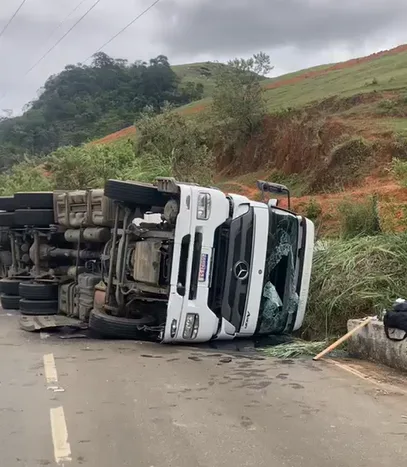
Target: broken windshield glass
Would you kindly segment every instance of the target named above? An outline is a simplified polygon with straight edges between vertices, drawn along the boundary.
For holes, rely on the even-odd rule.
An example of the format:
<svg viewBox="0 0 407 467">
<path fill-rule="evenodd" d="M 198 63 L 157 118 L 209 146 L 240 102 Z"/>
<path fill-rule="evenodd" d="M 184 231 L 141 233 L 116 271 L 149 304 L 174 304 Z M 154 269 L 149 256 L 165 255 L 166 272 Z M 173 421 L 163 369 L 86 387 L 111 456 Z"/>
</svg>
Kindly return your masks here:
<svg viewBox="0 0 407 467">
<path fill-rule="evenodd" d="M 290 330 L 294 322 L 298 304 L 298 297 L 295 286 L 295 272 L 298 243 L 298 220 L 293 214 L 279 209 L 271 208 L 269 219 L 269 235 L 267 247 L 267 254 L 265 268 L 265 276 L 259 318 L 258 334 L 280 334 Z"/>
</svg>

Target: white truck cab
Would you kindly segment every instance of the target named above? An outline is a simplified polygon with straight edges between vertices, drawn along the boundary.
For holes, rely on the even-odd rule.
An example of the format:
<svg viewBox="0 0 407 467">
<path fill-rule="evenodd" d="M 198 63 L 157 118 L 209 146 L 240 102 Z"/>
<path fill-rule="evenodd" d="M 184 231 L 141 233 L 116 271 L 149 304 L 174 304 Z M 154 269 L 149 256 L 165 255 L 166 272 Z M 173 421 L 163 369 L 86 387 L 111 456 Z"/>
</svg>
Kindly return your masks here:
<svg viewBox="0 0 407 467">
<path fill-rule="evenodd" d="M 314 239 L 314 225 L 310 220 L 278 207 L 275 202 L 257 202 L 240 195 L 227 195 L 216 189 L 180 184 L 180 207 L 175 229 L 170 291 L 168 302 L 166 326 L 161 341 L 165 343 L 204 342 L 214 339 L 230 339 L 258 335 L 287 333 L 297 330 L 301 327 L 304 318 L 310 280 Z"/>
</svg>

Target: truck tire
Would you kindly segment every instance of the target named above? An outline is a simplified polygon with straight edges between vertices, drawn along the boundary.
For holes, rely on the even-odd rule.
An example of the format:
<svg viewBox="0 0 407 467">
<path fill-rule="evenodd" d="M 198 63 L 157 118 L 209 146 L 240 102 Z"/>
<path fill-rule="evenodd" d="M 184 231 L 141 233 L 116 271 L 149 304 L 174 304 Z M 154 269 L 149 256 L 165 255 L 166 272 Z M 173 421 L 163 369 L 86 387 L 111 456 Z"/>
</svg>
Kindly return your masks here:
<svg viewBox="0 0 407 467">
<path fill-rule="evenodd" d="M 15 208 L 15 201 L 13 196 L 1 196 L 0 199 L 0 211 L 2 211 L 13 212 Z"/>
<path fill-rule="evenodd" d="M 19 289 L 20 281 L 18 280 L 5 278 L 0 280 L 0 293 L 3 294 L 13 296 L 19 296 Z"/>
<path fill-rule="evenodd" d="M 58 300 L 33 300 L 21 299 L 19 305 L 22 315 L 56 315 L 58 312 Z"/>
<path fill-rule="evenodd" d="M 19 296 L 10 295 L 2 294 L 0 300 L 3 310 L 19 310 L 19 306 L 20 298 Z"/>
<path fill-rule="evenodd" d="M 123 203 L 136 206 L 143 206 L 150 207 L 154 206 L 159 207 L 164 207 L 168 200 L 170 199 L 168 195 L 158 191 L 156 187 L 150 184 L 146 184 L 126 181 L 108 180 L 105 186 L 105 196 L 111 199 L 123 202 Z"/>
<path fill-rule="evenodd" d="M 14 224 L 17 226 L 48 226 L 55 223 L 54 214 L 53 209 L 20 209 L 15 211 L 14 216 Z"/>
<path fill-rule="evenodd" d="M 22 299 L 33 300 L 58 300 L 58 285 L 56 284 L 37 283 L 29 282 L 21 282 L 19 288 L 19 294 Z"/>
<path fill-rule="evenodd" d="M 149 316 L 137 319 L 117 317 L 109 315 L 102 311 L 93 309 L 90 314 L 89 327 L 96 335 L 103 338 L 122 339 L 136 340 L 142 338 L 146 338 L 146 333 L 138 328 L 141 326 L 154 324 L 154 318 Z"/>
<path fill-rule="evenodd" d="M 53 209 L 54 205 L 53 200 L 53 192 L 20 192 L 14 194 L 15 205 L 15 209 L 25 209 L 29 208 L 36 209 Z"/>
<path fill-rule="evenodd" d="M 10 212 L 0 212 L 0 226 L 3 227 L 12 227 L 14 224 L 14 213 Z"/>
</svg>

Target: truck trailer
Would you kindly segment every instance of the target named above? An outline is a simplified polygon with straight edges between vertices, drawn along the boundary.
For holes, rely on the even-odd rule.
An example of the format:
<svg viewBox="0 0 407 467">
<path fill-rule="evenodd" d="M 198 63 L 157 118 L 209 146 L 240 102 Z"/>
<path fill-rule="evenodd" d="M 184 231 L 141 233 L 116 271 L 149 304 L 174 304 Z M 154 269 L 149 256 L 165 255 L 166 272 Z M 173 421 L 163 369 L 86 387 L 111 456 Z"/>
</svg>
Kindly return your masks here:
<svg viewBox="0 0 407 467">
<path fill-rule="evenodd" d="M 7 310 L 18 309 L 23 316 L 64 315 L 85 322 L 95 335 L 106 338 L 144 339 L 164 343 L 195 343 L 258 336 L 291 333 L 301 328 L 304 318 L 310 281 L 314 243 L 314 225 L 310 220 L 280 207 L 275 199 L 266 200 L 265 193 L 289 193 L 285 186 L 259 181 L 258 186 L 263 194 L 263 201 L 255 201 L 239 194 L 226 194 L 216 188 L 178 182 L 171 178 L 159 178 L 154 185 L 130 181 L 108 180 L 104 188 L 69 191 L 16 193 L 11 197 L 0 197 L 0 287 L 2 308 Z"/>
</svg>

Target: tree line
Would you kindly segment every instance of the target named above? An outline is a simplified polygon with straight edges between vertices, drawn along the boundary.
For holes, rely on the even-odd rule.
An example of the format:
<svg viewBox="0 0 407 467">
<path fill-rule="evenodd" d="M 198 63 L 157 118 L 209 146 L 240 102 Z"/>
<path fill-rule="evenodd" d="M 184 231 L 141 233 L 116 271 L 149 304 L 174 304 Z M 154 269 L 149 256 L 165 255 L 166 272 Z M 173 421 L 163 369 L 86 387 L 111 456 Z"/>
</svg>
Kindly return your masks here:
<svg viewBox="0 0 407 467">
<path fill-rule="evenodd" d="M 171 67 L 167 57 L 161 55 L 146 62 L 138 61 L 131 63 L 122 59 L 115 59 L 102 52 L 94 55 L 92 63 L 88 66 L 82 64 L 66 66 L 62 72 L 48 78 L 40 92 L 39 98 L 27 104 L 23 115 L 12 118 L 3 118 L 0 122 L 0 168 L 7 168 L 26 157 L 47 155 L 62 146 L 77 146 L 83 143 L 116 131 L 133 124 L 136 118 L 147 109 L 154 113 L 159 113 L 166 103 L 177 107 L 202 98 L 204 86 L 191 82 L 181 83 Z"/>
</svg>

